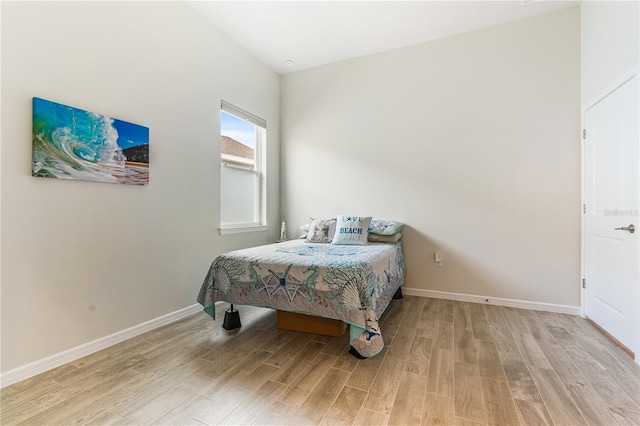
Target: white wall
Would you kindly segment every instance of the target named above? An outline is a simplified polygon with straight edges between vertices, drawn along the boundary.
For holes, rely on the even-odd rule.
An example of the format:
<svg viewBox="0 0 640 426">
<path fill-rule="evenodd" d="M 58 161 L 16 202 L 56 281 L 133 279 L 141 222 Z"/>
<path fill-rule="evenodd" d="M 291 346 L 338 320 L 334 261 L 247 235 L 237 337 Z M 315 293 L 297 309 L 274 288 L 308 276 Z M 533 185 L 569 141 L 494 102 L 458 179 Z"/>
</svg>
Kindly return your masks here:
<svg viewBox="0 0 640 426">
<path fill-rule="evenodd" d="M 2 7 L 2 317 L 2 368 L 4 372 L 194 304 L 197 293 L 212 260 L 219 252 L 268 242 L 279 234 L 279 77 L 182 2 L 3 2 Z M 36 96 L 150 127 L 150 185 L 143 187 L 38 178 L 31 177 L 31 98 Z M 220 236 L 217 229 L 219 218 L 219 111 L 221 98 L 268 120 L 268 153 L 268 232 Z"/>
<path fill-rule="evenodd" d="M 580 305 L 580 37 L 579 8 L 571 9 L 423 44 L 286 75 L 281 80 L 282 95 L 281 124 L 282 142 L 281 209 L 291 228 L 307 221 L 309 217 L 328 217 L 338 214 L 359 214 L 401 221 L 407 224 L 404 238 L 407 272 L 406 287 L 576 306 Z M 433 260 L 435 250 L 444 253 L 444 268 L 435 268 Z"/>
<path fill-rule="evenodd" d="M 640 62 L 640 1 L 583 1 L 580 6 L 581 26 L 581 82 L 582 104 L 592 101 L 624 74 L 628 72 Z"/>
</svg>

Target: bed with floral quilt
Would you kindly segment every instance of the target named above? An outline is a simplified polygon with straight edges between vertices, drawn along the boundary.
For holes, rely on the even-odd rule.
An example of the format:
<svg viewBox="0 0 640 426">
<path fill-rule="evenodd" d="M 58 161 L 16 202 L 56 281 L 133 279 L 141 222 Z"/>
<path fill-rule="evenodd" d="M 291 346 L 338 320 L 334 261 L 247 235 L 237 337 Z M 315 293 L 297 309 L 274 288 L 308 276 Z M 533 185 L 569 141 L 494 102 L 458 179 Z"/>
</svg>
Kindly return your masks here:
<svg viewBox="0 0 640 426">
<path fill-rule="evenodd" d="M 350 326 L 351 353 L 361 357 L 371 357 L 380 352 L 384 345 L 378 321 L 392 298 L 397 294 L 404 281 L 404 262 L 402 242 L 359 245 L 316 244 L 300 239 L 229 252 L 215 258 L 200 290 L 197 300 L 208 314 L 215 319 L 215 302 L 224 301 L 229 303 L 268 307 L 284 311 L 304 313 L 343 321 Z"/>
</svg>

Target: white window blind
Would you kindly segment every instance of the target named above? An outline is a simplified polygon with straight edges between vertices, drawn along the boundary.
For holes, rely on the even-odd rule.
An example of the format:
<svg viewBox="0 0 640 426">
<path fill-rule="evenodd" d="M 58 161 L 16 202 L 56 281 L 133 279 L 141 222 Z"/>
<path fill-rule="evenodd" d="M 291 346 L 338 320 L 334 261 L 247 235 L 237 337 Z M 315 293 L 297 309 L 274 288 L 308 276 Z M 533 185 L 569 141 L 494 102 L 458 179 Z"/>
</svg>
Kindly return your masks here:
<svg viewBox="0 0 640 426">
<path fill-rule="evenodd" d="M 221 103 L 221 110 L 233 115 L 244 120 L 262 128 L 266 129 L 267 125 L 265 120 L 248 112 L 243 110 L 228 103 L 223 100 Z"/>
</svg>

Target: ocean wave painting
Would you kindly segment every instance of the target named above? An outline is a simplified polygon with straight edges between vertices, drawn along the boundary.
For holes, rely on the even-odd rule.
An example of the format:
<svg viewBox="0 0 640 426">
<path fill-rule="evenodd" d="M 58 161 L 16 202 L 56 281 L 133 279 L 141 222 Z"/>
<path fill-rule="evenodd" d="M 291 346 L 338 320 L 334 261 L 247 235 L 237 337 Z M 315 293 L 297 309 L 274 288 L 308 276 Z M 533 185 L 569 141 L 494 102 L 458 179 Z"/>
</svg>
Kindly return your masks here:
<svg viewBox="0 0 640 426">
<path fill-rule="evenodd" d="M 42 99 L 33 97 L 33 159 L 32 176 L 139 185 L 147 185 L 149 181 L 149 128 Z"/>
</svg>

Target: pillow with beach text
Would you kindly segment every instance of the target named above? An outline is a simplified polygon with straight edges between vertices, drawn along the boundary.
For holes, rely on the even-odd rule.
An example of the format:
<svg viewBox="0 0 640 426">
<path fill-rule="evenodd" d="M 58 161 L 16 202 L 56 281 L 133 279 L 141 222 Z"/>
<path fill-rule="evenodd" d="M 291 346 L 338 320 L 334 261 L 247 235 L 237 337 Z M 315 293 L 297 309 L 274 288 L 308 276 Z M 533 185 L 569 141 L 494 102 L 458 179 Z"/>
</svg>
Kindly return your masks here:
<svg viewBox="0 0 640 426">
<path fill-rule="evenodd" d="M 367 245 L 368 228 L 371 221 L 372 217 L 348 216 L 338 215 L 336 224 L 335 233 L 331 244 L 354 245 Z"/>
</svg>

